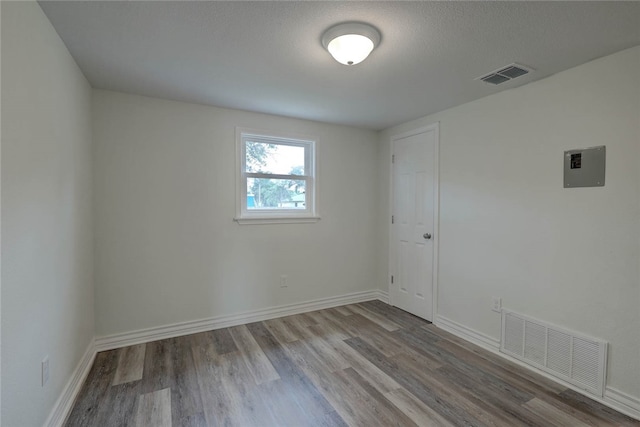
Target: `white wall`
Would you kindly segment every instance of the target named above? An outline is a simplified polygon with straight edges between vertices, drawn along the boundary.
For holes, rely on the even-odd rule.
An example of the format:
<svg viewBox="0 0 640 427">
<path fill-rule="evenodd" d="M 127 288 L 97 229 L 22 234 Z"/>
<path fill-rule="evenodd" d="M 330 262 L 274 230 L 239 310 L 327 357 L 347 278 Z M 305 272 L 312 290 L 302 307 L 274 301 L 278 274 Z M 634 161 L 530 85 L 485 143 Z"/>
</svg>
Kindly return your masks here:
<svg viewBox="0 0 640 427">
<path fill-rule="evenodd" d="M 378 239 L 376 216 L 378 190 L 376 186 L 377 137 L 375 133 L 346 127 L 96 90 L 93 96 L 93 122 L 95 175 L 96 289 L 97 335 L 101 336 L 151 327 L 374 289 L 376 276 L 375 256 Z M 318 144 L 319 192 L 321 221 L 312 224 L 239 225 L 232 220 L 235 214 L 235 126 L 317 136 L 320 140 Z M 288 274 L 288 290 L 279 289 L 281 274 Z"/>
<path fill-rule="evenodd" d="M 437 121 L 441 121 L 440 315 L 498 339 L 500 317 L 489 310 L 492 296 L 502 296 L 505 307 L 610 341 L 609 386 L 640 398 L 640 152 L 640 48 L 618 53 L 521 88 L 505 92 L 387 130 L 380 135 L 352 128 L 102 91 L 92 91 L 36 2 L 2 2 L 2 157 L 1 161 L 2 305 L 2 419 L 5 426 L 41 425 L 95 332 L 99 336 L 377 288 L 385 289 L 388 275 L 388 225 L 389 135 Z M 321 221 L 314 224 L 240 226 L 232 221 L 235 211 L 234 126 L 319 136 L 320 202 Z M 567 149 L 607 144 L 607 187 L 569 190 L 562 189 L 562 152 Z M 40 388 L 40 360 L 48 354 L 52 363 L 50 384 Z M 289 274 L 289 289 L 279 289 L 280 274 Z M 94 250 L 96 295 L 92 286 Z"/>
<path fill-rule="evenodd" d="M 500 315 L 490 311 L 492 295 L 502 297 L 504 307 L 606 340 L 610 343 L 608 385 L 640 399 L 640 277 L 639 273 L 640 201 L 639 175 L 640 135 L 640 46 L 586 64 L 534 83 L 504 92 L 387 130 L 381 134 L 378 165 L 381 169 L 380 184 L 389 186 L 389 135 L 440 121 L 440 219 L 439 314 L 496 339 L 500 338 Z M 607 146 L 606 187 L 563 189 L 563 150 L 598 145 Z M 380 283 L 387 282 L 388 235 L 378 254 Z M 388 191 L 380 201 L 380 211 L 388 210 Z M 380 229 L 388 229 L 387 221 L 380 221 Z"/>
<path fill-rule="evenodd" d="M 2 413 L 3 427 L 41 426 L 94 335 L 94 301 L 92 275 L 92 212 L 90 87 L 36 2 L 2 2 L 2 180 Z M 46 354 L 50 360 L 50 381 L 43 389 L 40 384 L 40 363 Z"/>
</svg>

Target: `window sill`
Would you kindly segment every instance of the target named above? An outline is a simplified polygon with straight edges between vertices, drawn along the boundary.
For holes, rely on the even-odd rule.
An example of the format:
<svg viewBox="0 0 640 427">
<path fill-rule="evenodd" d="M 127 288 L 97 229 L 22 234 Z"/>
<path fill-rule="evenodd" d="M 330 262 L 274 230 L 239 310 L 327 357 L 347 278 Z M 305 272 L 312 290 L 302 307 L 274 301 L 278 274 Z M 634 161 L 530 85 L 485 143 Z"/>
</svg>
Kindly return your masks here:
<svg viewBox="0 0 640 427">
<path fill-rule="evenodd" d="M 313 223 L 318 222 L 321 218 L 318 216 L 311 216 L 289 217 L 261 217 L 255 216 L 257 217 L 252 217 L 234 218 L 234 221 L 241 225 L 262 224 L 285 224 L 308 223 Z"/>
</svg>

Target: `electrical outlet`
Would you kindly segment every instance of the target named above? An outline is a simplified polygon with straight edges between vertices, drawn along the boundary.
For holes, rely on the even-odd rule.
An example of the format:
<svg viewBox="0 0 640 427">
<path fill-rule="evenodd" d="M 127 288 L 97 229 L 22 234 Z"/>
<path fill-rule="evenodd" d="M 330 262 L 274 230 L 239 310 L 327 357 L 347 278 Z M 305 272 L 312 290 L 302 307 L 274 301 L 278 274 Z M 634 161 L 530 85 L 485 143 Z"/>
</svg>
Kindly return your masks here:
<svg viewBox="0 0 640 427">
<path fill-rule="evenodd" d="M 288 281 L 288 276 L 283 274 L 280 279 L 280 288 L 288 288 L 287 279 Z"/>
<path fill-rule="evenodd" d="M 492 311 L 500 313 L 502 308 L 502 301 L 500 297 L 493 297 L 492 302 Z"/>
<path fill-rule="evenodd" d="M 42 360 L 41 365 L 41 384 L 43 388 L 48 382 L 49 380 L 49 371 L 50 373 L 49 364 L 49 357 L 47 356 Z"/>
</svg>

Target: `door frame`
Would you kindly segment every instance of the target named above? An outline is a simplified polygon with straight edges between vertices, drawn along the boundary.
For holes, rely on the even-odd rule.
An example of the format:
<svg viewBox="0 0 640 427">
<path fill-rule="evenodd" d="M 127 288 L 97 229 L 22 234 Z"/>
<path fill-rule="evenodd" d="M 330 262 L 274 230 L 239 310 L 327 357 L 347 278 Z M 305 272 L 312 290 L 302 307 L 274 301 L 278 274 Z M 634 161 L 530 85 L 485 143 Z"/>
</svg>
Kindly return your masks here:
<svg viewBox="0 0 640 427">
<path fill-rule="evenodd" d="M 435 123 L 408 131 L 396 134 L 390 135 L 389 154 L 390 173 L 389 176 L 389 202 L 388 211 L 389 227 L 388 232 L 389 242 L 388 286 L 389 303 L 393 306 L 395 302 L 393 296 L 391 280 L 391 276 L 395 274 L 394 231 L 391 221 L 394 205 L 394 172 L 393 157 L 395 141 L 431 131 L 434 131 L 435 136 L 434 151 L 434 168 L 433 172 L 434 184 L 433 207 L 434 205 L 433 246 L 432 291 L 432 317 L 431 322 L 436 323 L 436 319 L 438 314 L 438 279 L 439 237 L 439 147 L 440 143 L 439 132 L 439 121 Z"/>
</svg>

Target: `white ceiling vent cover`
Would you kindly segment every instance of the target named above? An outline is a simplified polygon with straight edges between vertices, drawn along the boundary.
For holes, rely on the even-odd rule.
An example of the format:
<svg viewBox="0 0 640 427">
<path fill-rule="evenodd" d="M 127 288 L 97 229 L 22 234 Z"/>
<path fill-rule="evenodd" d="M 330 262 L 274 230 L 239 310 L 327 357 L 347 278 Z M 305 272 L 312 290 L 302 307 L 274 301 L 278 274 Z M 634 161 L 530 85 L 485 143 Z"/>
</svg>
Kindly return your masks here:
<svg viewBox="0 0 640 427">
<path fill-rule="evenodd" d="M 579 335 L 547 323 L 503 309 L 502 314 L 502 335 L 500 351 L 602 398 L 604 392 L 606 373 L 607 342 L 593 338 Z"/>
<path fill-rule="evenodd" d="M 513 63 L 506 66 L 485 75 L 479 77 L 473 80 L 479 80 L 496 85 L 509 81 L 524 75 L 528 74 L 533 71 L 533 69 L 516 63 Z"/>
</svg>

